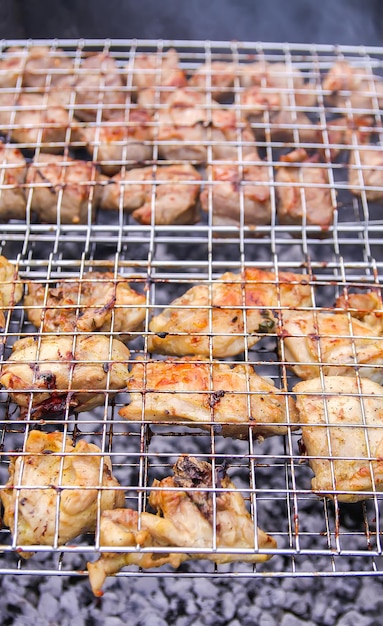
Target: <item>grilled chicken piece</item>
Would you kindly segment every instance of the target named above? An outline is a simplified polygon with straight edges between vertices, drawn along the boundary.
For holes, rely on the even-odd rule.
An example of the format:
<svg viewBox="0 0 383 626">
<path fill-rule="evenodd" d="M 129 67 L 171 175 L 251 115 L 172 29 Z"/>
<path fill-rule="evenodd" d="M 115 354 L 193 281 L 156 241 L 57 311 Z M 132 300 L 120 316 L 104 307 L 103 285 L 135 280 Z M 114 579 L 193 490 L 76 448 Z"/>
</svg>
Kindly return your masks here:
<svg viewBox="0 0 383 626">
<path fill-rule="evenodd" d="M 238 121 L 235 111 L 223 108 L 216 102 L 208 102 L 205 95 L 200 92 L 183 89 L 175 91 L 168 99 L 165 108 L 159 111 L 159 127 L 158 131 L 159 153 L 163 158 L 171 160 L 194 160 L 198 162 L 205 162 L 210 154 L 208 147 L 211 145 L 211 155 L 213 159 L 234 160 L 238 159 L 238 144 L 240 140 L 244 144 L 241 149 L 244 156 L 254 151 L 254 137 L 249 126 Z"/>
<path fill-rule="evenodd" d="M 295 67 L 291 68 L 284 63 L 280 62 L 271 63 L 263 61 L 258 61 L 254 63 L 244 64 L 237 66 L 237 72 L 240 84 L 243 88 L 248 89 L 255 87 L 259 88 L 260 97 L 266 105 L 273 102 L 279 98 L 293 97 L 296 106 L 303 107 L 309 107 L 314 105 L 316 101 L 316 92 L 314 84 L 305 80 L 305 74 Z"/>
<path fill-rule="evenodd" d="M 25 337 L 15 342 L 11 356 L 3 366 L 0 382 L 8 391 L 12 399 L 20 407 L 20 416 L 35 419 L 64 412 L 67 406 L 75 412 L 87 411 L 104 403 L 106 391 L 112 392 L 124 388 L 129 375 L 128 364 L 130 353 L 127 347 L 120 341 L 97 333 L 89 336 L 83 335 L 75 337 L 65 335 L 34 337 Z"/>
<path fill-rule="evenodd" d="M 96 331 L 105 333 L 111 330 L 115 333 L 119 333 L 118 338 L 122 340 L 128 340 L 132 337 L 129 333 L 141 330 L 145 315 L 145 307 L 146 297 L 130 287 L 127 278 L 119 275 L 115 276 L 112 272 L 93 272 L 84 274 L 81 278 L 72 278 L 58 283 L 56 287 L 51 287 L 32 281 L 28 281 L 28 291 L 24 298 L 24 304 L 27 316 L 30 322 L 43 332 L 55 333 L 66 332 L 72 333 L 76 331 L 91 333 Z"/>
<path fill-rule="evenodd" d="M 63 545 L 85 532 L 95 530 L 98 510 L 104 511 L 124 506 L 124 494 L 113 475 L 110 457 L 101 455 L 100 447 L 80 439 L 76 444 L 68 437 L 59 432 L 44 433 L 33 429 L 28 436 L 23 454 L 19 456 L 11 455 L 8 480 L 0 495 L 4 508 L 4 522 L 11 530 L 17 545 L 42 545 L 55 546 L 56 532 L 58 537 L 58 545 Z M 34 553 L 28 552 L 20 552 L 24 558 L 29 558 Z M 56 522 L 57 506 L 58 508 L 58 528 Z"/>
<path fill-rule="evenodd" d="M 323 160 L 335 160 L 344 147 L 348 147 L 354 144 L 354 136 L 359 146 L 370 143 L 375 130 L 374 125 L 374 117 L 367 115 L 358 117 L 353 115 L 352 124 L 346 117 L 340 117 L 329 121 L 325 127 L 320 126 L 317 132 L 317 142 L 323 143 L 324 147 L 320 150 Z"/>
<path fill-rule="evenodd" d="M 270 176 L 267 166 L 263 164 L 257 152 L 253 152 L 243 159 L 243 165 L 230 165 L 220 164 L 209 166 L 211 180 L 213 184 L 206 185 L 200 197 L 202 208 L 207 212 L 212 205 L 212 224 L 217 225 L 234 225 L 239 226 L 241 222 L 242 201 L 243 197 L 243 224 L 252 226 L 269 224 L 271 220 Z M 211 188 L 211 202 L 209 188 Z"/>
<path fill-rule="evenodd" d="M 302 440 L 313 472 L 312 489 L 322 496 L 336 497 L 341 502 L 356 502 L 371 497 L 371 493 L 383 490 L 383 387 L 367 379 L 360 380 L 360 388 L 358 381 L 353 377 L 331 376 L 323 379 L 315 379 L 298 383 L 293 390 L 297 395 L 297 406 L 302 426 Z"/>
<path fill-rule="evenodd" d="M 42 152 L 58 153 L 63 152 L 65 143 L 77 140 L 77 124 L 70 121 L 67 111 L 54 97 L 38 93 L 21 92 L 19 95 L 7 93 L 0 93 L 0 131 L 16 142 L 24 144 L 26 148 L 34 149 L 37 145 Z"/>
<path fill-rule="evenodd" d="M 148 352 L 180 356 L 189 355 L 210 356 L 210 349 L 213 357 L 217 358 L 236 355 L 244 351 L 246 346 L 250 348 L 258 342 L 264 334 L 275 331 L 276 325 L 273 310 L 281 306 L 294 308 L 311 305 L 310 287 L 306 276 L 281 271 L 277 276 L 273 273 L 254 268 L 247 268 L 242 274 L 227 272 L 210 285 L 206 284 L 194 286 L 172 302 L 170 306 L 152 319 L 148 328 L 153 334 L 148 336 Z M 244 305 L 246 309 L 246 321 L 243 312 Z"/>
<path fill-rule="evenodd" d="M 125 69 L 128 73 L 128 85 L 131 72 L 132 74 L 131 83 L 136 89 L 141 90 L 158 87 L 176 88 L 185 86 L 187 82 L 185 74 L 180 66 L 178 53 L 173 47 L 161 55 L 157 53 L 147 54 L 137 54 L 135 58 L 133 68 L 128 64 Z"/>
<path fill-rule="evenodd" d="M 367 68 L 363 68 L 352 65 L 343 59 L 336 62 L 334 64 L 323 78 L 322 85 L 323 90 L 331 92 L 325 98 L 326 104 L 337 108 L 344 109 L 343 113 L 348 115 L 348 109 L 363 109 L 369 111 L 375 109 L 377 104 L 380 109 L 383 105 L 383 81 L 380 77 L 376 76 Z"/>
<path fill-rule="evenodd" d="M 129 509 L 104 512 L 101 517 L 100 532 L 100 543 L 102 547 L 126 547 L 132 550 L 125 553 L 104 552 L 98 561 L 87 564 L 92 589 L 95 595 L 102 595 L 102 587 L 107 576 L 118 572 L 122 567 L 134 564 L 145 568 L 156 567 L 168 563 L 177 568 L 183 561 L 193 559 L 207 559 L 218 564 L 229 563 L 234 561 L 263 562 L 272 557 L 264 550 L 274 550 L 277 544 L 273 538 L 255 526 L 246 508 L 244 500 L 222 467 L 218 468 L 213 483 L 213 469 L 211 464 L 183 454 L 173 468 L 174 475 L 160 481 L 154 480 L 149 502 L 157 514 L 143 513 L 139 514 Z M 216 536 L 218 551 L 190 553 L 190 549 L 213 550 L 213 536 Z M 137 545 L 148 548 L 153 546 L 153 553 L 132 551 Z M 246 554 L 224 553 L 225 549 L 236 550 L 246 550 Z M 155 552 L 157 546 L 169 547 L 169 553 Z M 172 553 L 171 548 L 185 548 L 185 553 Z M 215 486 L 219 488 L 214 501 L 211 489 Z M 216 527 L 214 531 L 214 518 Z"/>
<path fill-rule="evenodd" d="M 27 164 L 21 152 L 17 149 L 0 142 L 0 188 L 0 222 L 6 222 L 11 219 L 21 220 L 25 219 L 26 211 L 26 198 L 24 186 L 27 170 Z"/>
<path fill-rule="evenodd" d="M 211 94 L 214 99 L 218 100 L 230 94 L 234 84 L 238 71 L 238 65 L 234 63 L 214 61 L 213 62 L 202 65 L 195 70 L 188 81 L 189 85 Z"/>
<path fill-rule="evenodd" d="M 199 216 L 198 199 L 201 176 L 191 164 L 180 164 L 167 166 L 149 167 L 131 170 L 123 175 L 118 174 L 110 180 L 110 184 L 104 187 L 100 207 L 105 209 L 133 211 L 133 218 L 143 224 L 151 224 L 153 212 L 154 223 L 163 225 L 174 224 L 187 224 L 196 222 Z M 153 202 L 153 189 L 155 189 L 155 194 Z"/>
<path fill-rule="evenodd" d="M 295 406 L 293 400 L 277 389 L 270 379 L 259 376 L 250 366 L 240 365 L 233 367 L 220 362 L 204 363 L 184 359 L 180 361 L 169 360 L 134 364 L 126 386 L 130 394 L 130 404 L 122 408 L 119 413 L 122 417 L 131 421 L 149 420 L 153 422 L 170 422 L 185 421 L 188 425 L 210 429 L 212 422 L 216 431 L 226 437 L 247 438 L 250 430 L 260 438 L 287 433 L 288 424 L 296 421 Z M 250 412 L 247 402 L 250 397 Z"/>
<path fill-rule="evenodd" d="M 0 255 L 0 330 L 5 328 L 5 320 L 4 311 L 10 309 L 22 299 L 23 295 L 23 287 L 22 283 L 19 279 L 17 270 L 14 265 L 9 262 L 6 257 Z"/>
<path fill-rule="evenodd" d="M 280 224 L 295 225 L 303 224 L 320 226 L 324 230 L 332 224 L 333 220 L 334 209 L 329 182 L 328 170 L 323 166 L 312 163 L 304 149 L 298 149 L 280 159 L 287 164 L 279 167 L 276 173 L 277 214 Z"/>
<path fill-rule="evenodd" d="M 108 120 L 100 125 L 83 127 L 79 132 L 93 161 L 98 163 L 102 172 L 108 175 L 113 175 L 120 171 L 122 166 L 133 167 L 152 158 L 152 137 L 151 116 L 145 111 L 137 109 L 131 109 L 127 118 L 114 116 L 112 120 Z"/>
<path fill-rule="evenodd" d="M 26 50 L 16 47 L 10 47 L 0 55 L 0 88 L 12 88 L 16 87 L 18 80 L 21 85 L 21 78 L 23 71 L 26 55 Z"/>
<path fill-rule="evenodd" d="M 383 199 L 383 151 L 381 146 L 352 150 L 349 163 L 349 183 L 351 192 L 355 195 L 361 197 L 365 192 L 368 201 L 378 201 Z"/>
<path fill-rule="evenodd" d="M 349 312 L 351 316 L 370 326 L 370 327 L 378 336 L 383 335 L 383 305 L 381 293 L 377 291 L 368 291 L 370 292 L 358 293 L 351 293 L 345 294 L 337 298 L 335 305 L 338 308 L 344 309 Z"/>
<path fill-rule="evenodd" d="M 100 176 L 94 165 L 90 162 L 73 159 L 59 155 L 45 154 L 36 155 L 28 170 L 26 180 L 31 189 L 31 210 L 36 213 L 39 221 L 49 223 L 74 224 L 85 224 L 92 220 L 101 195 Z"/>
<path fill-rule="evenodd" d="M 44 88 L 59 82 L 63 77 L 73 73 L 73 61 L 63 50 L 52 48 L 48 46 L 33 46 L 28 49 L 23 74 L 23 85 L 29 87 Z M 26 54 L 20 48 L 21 55 Z"/>
<path fill-rule="evenodd" d="M 285 311 L 283 315 L 283 331 L 284 359 L 297 376 L 305 380 L 318 377 L 321 371 L 325 376 L 334 376 L 355 375 L 356 368 L 360 376 L 369 378 L 381 384 L 383 383 L 383 338 L 374 336 L 374 331 L 369 325 L 342 313 L 303 311 Z"/>
</svg>

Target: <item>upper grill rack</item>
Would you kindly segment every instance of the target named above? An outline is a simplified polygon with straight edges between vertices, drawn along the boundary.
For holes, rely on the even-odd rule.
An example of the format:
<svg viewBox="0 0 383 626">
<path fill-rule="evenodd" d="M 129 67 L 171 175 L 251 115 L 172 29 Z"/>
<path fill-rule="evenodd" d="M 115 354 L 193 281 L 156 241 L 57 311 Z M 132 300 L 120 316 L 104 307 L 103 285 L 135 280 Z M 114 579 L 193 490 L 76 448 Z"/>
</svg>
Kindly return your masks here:
<svg viewBox="0 0 383 626">
<path fill-rule="evenodd" d="M 312 305 L 304 308 L 318 312 L 332 308 L 337 297 L 356 291 L 379 290 L 383 263 L 381 201 L 370 201 L 368 192 L 380 190 L 380 184 L 365 185 L 364 168 L 357 159 L 359 195 L 352 195 L 348 178 L 348 163 L 351 150 L 360 155 L 366 149 L 354 120 L 368 114 L 373 145 L 378 151 L 381 139 L 381 111 L 376 86 L 372 85 L 371 107 L 354 107 L 347 91 L 341 105 L 328 105 L 322 85 L 323 76 L 340 57 L 378 77 L 383 74 L 383 50 L 379 48 L 225 42 L 70 40 L 3 42 L 4 59 L 12 46 L 22 47 L 22 65 L 14 86 L 0 88 L 0 94 L 11 94 L 13 101 L 0 108 L 11 113 L 7 124 L 2 125 L 4 146 L 21 150 L 31 168 L 34 157 L 52 149 L 64 155 L 64 168 L 70 169 L 70 156 L 90 163 L 89 177 L 80 181 L 86 197 L 83 223 L 66 223 L 61 219 L 66 173 L 55 189 L 56 217 L 49 224 L 39 221 L 32 201 L 39 187 L 53 188 L 44 179 L 20 184 L 26 199 L 26 218 L 7 221 L 2 225 L 0 252 L 13 263 L 23 281 L 38 280 L 47 290 L 59 281 L 80 283 L 87 272 L 106 271 L 129 278 L 130 284 L 145 296 L 144 331 L 134 331 L 129 347 L 132 362 L 163 358 L 148 353 L 149 322 L 152 317 L 197 282 L 211 288 L 225 271 L 240 272 L 251 266 L 274 272 L 291 271 L 305 274 L 312 293 Z M 271 209 L 270 223 L 253 226 L 245 223 L 244 206 L 245 181 L 239 187 L 239 225 L 215 223 L 212 192 L 220 183 L 212 179 L 209 167 L 222 160 L 214 156 L 214 148 L 221 143 L 206 134 L 206 161 L 192 161 L 201 176 L 201 188 L 208 190 L 208 207 L 193 226 L 154 223 L 160 183 L 157 177 L 158 166 L 179 164 L 183 159 L 161 157 L 159 116 L 166 106 L 160 98 L 173 88 L 155 85 L 154 114 L 148 122 L 152 135 L 141 142 L 148 148 L 147 157 L 138 163 L 128 157 L 126 139 L 114 141 L 123 149 L 118 159 L 100 159 L 100 128 L 121 127 L 121 120 L 105 120 L 106 74 L 102 74 L 95 103 L 81 103 L 82 111 L 92 110 L 92 120 L 79 119 L 75 90 L 69 94 L 67 127 L 59 141 L 44 141 L 43 129 L 57 127 L 57 121 L 37 123 L 35 141 L 15 142 L 20 93 L 42 93 L 41 110 L 47 105 L 52 89 L 52 80 L 64 70 L 43 71 L 43 85 L 23 87 L 23 72 L 30 49 L 48 44 L 52 57 L 56 50 L 64 50 L 78 78 L 87 72 L 82 66 L 89 53 L 100 52 L 113 58 L 124 83 L 118 88 L 122 102 L 110 105 L 114 114 L 122 114 L 127 128 L 134 126 L 132 115 L 138 108 L 132 74 L 138 54 L 155 52 L 159 77 L 167 49 L 175 47 L 188 78 L 202 64 L 220 60 L 244 65 L 259 60 L 284 63 L 288 69 L 288 85 L 283 90 L 291 120 L 281 126 L 292 135 L 288 141 L 273 138 L 274 125 L 268 109 L 252 126 L 253 133 L 262 131 L 263 137 L 254 140 L 267 175 Z M 246 441 L 221 437 L 212 421 L 208 430 L 189 429 L 185 423 L 154 424 L 145 419 L 130 424 L 117 413 L 130 399 L 124 391 L 114 396 L 106 385 L 101 407 L 75 415 L 67 403 L 59 419 L 48 415 L 36 423 L 29 415 L 21 421 L 15 405 L 3 390 L 0 395 L 1 427 L 0 481 L 6 484 L 10 459 L 25 449 L 28 434 L 37 427 L 45 432 L 57 430 L 99 445 L 101 459 L 108 455 L 126 498 L 126 505 L 139 511 L 145 510 L 153 479 L 168 476 L 178 456 L 186 453 L 219 465 L 227 463 L 230 476 L 242 492 L 256 524 L 277 539 L 278 548 L 270 551 L 274 557 L 261 567 L 238 563 L 220 567 L 206 561 L 193 561 L 176 572 L 181 576 L 295 576 L 382 575 L 382 562 L 380 496 L 375 490 L 366 502 L 348 505 L 338 503 L 342 491 L 335 490 L 335 500 L 317 498 L 310 487 L 311 473 L 300 446 L 301 432 L 289 429 L 286 437 L 274 437 L 259 443 L 251 426 Z M 324 155 L 317 165 L 326 172 L 328 183 L 307 183 L 305 189 L 329 190 L 335 216 L 325 230 L 314 224 L 283 225 L 278 218 L 276 193 L 285 185 L 276 179 L 276 171 L 286 164 L 280 157 L 297 148 Z M 51 546 L 32 546 L 37 555 L 26 561 L 16 556 L 22 547 L 5 527 L 2 533 L 1 572 L 8 573 L 83 575 L 87 558 L 92 560 L 100 547 L 99 535 L 87 534 L 61 547 L 56 533 Z M 150 188 L 151 217 L 148 224 L 138 224 L 124 208 L 121 196 L 115 211 L 91 208 L 97 187 L 106 188 L 109 180 L 95 178 L 100 168 L 121 166 L 123 188 L 138 181 L 124 178 L 133 166 L 151 166 L 153 175 L 142 184 Z M 252 364 L 258 373 L 270 377 L 288 399 L 297 380 L 277 351 L 284 338 L 277 329 L 253 347 L 245 346 L 244 353 L 224 360 L 230 364 Z M 243 89 L 237 76 L 222 98 L 222 106 L 235 114 L 234 158 L 222 159 L 226 166 L 236 165 L 242 173 L 245 163 L 244 152 L 253 142 L 243 138 Z M 24 301 L 9 307 L 2 342 L 2 360 L 10 359 L 13 342 L 32 333 L 40 337 L 51 333 L 37 331 L 28 320 Z M 299 106 L 293 79 L 299 69 L 305 76 L 304 93 L 314 86 L 317 98 L 314 105 Z M 342 116 L 352 135 L 349 144 L 332 141 L 327 129 L 329 122 Z M 320 132 L 313 141 L 303 137 L 306 126 L 297 120 L 300 112 L 307 114 L 311 125 L 317 124 Z M 206 72 L 204 112 L 212 116 L 212 76 Z M 73 133 L 80 128 L 95 129 L 94 137 L 88 144 Z M 4 181 L 8 165 L 0 164 L 0 188 L 3 192 L 13 186 Z M 141 575 L 173 576 L 173 571 L 165 567 L 157 572 L 143 571 Z M 119 576 L 137 575 L 136 568 L 124 570 Z M 214 503 L 220 491 L 216 484 L 211 490 Z M 213 536 L 213 551 L 222 552 Z M 205 551 L 188 546 L 189 554 Z M 331 157 L 336 149 L 342 149 L 339 158 Z M 355 367 L 355 377 L 360 381 L 360 368 Z M 249 553 L 235 548 L 233 554 Z M 291 186 L 302 188 L 301 180 Z M 155 548 L 160 555 L 166 548 Z"/>
</svg>

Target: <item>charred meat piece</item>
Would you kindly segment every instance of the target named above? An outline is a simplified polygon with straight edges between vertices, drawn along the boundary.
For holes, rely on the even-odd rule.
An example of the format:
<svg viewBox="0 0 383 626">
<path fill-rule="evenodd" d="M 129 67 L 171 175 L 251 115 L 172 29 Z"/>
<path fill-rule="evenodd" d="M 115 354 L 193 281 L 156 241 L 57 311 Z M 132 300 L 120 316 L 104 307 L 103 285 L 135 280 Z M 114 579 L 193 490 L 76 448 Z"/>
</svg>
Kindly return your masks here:
<svg viewBox="0 0 383 626">
<path fill-rule="evenodd" d="M 17 270 L 14 265 L 9 262 L 6 257 L 0 255 L 0 330 L 5 328 L 5 318 L 4 311 L 9 310 L 23 298 L 23 287 L 22 283 L 19 279 Z"/>
<path fill-rule="evenodd" d="M 26 211 L 26 196 L 24 186 L 27 170 L 27 164 L 21 152 L 17 149 L 0 142 L 0 222 L 6 222 L 11 219 L 21 220 L 25 219 Z"/>
<path fill-rule="evenodd" d="M 157 567 L 167 563 L 176 568 L 184 561 L 190 559 L 206 559 L 221 564 L 236 561 L 263 562 L 271 558 L 271 551 L 276 548 L 276 540 L 255 526 L 242 497 L 221 467 L 214 482 L 212 466 L 208 463 L 185 455 L 179 458 L 173 469 L 174 475 L 159 481 L 155 479 L 148 503 L 158 514 L 136 512 L 129 509 L 104 512 L 101 517 L 100 532 L 100 543 L 102 547 L 110 547 L 112 552 L 104 552 L 98 561 L 87 564 L 92 589 L 95 595 L 102 595 L 102 587 L 108 575 L 114 574 L 124 567 L 133 564 L 146 568 Z M 152 553 L 131 550 L 138 546 L 155 548 Z M 128 552 L 112 553 L 113 547 L 130 547 Z M 224 553 L 225 549 L 246 549 L 246 553 Z M 205 551 L 213 548 L 213 536 L 216 536 L 218 550 L 210 553 Z M 172 553 L 171 548 L 185 548 L 185 553 Z M 154 551 L 159 547 L 169 547 L 169 553 Z M 214 502 L 212 492 L 215 483 L 219 488 Z M 189 552 L 200 548 L 206 552 Z M 214 512 L 217 526 L 214 530 Z"/>
<path fill-rule="evenodd" d="M 59 153 L 64 151 L 65 144 L 77 138 L 77 124 L 71 121 L 65 108 L 54 98 L 45 94 L 22 92 L 18 95 L 4 92 L 0 94 L 0 131 L 14 141 L 20 144 L 25 144 L 25 148 L 33 150 L 38 146 L 42 152 Z"/>
<path fill-rule="evenodd" d="M 191 76 L 188 81 L 189 85 L 211 94 L 214 99 L 218 100 L 230 94 L 234 85 L 235 79 L 238 73 L 238 65 L 234 63 L 217 61 L 212 61 L 211 63 L 207 63 L 198 67 Z"/>
<path fill-rule="evenodd" d="M 242 274 L 227 272 L 210 285 L 204 284 L 194 286 L 172 302 L 170 306 L 152 319 L 148 328 L 152 334 L 148 336 L 148 351 L 157 353 L 181 356 L 194 355 L 207 356 L 211 355 L 216 358 L 236 355 L 253 346 L 266 334 L 276 330 L 276 322 L 273 311 L 279 307 L 288 307 L 310 306 L 311 300 L 310 286 L 305 276 L 287 272 L 273 273 L 254 268 L 246 268 Z"/>
<path fill-rule="evenodd" d="M 210 156 L 214 159 L 227 160 L 235 160 L 238 156 L 238 146 L 241 141 L 243 155 L 251 153 L 254 149 L 254 137 L 249 126 L 245 123 L 238 120 L 235 111 L 221 107 L 217 102 L 208 102 L 205 95 L 199 91 L 176 90 L 168 99 L 165 108 L 159 111 L 159 127 L 158 131 L 159 153 L 163 158 L 171 160 L 191 160 L 204 163 Z"/>
<path fill-rule="evenodd" d="M 366 379 L 357 380 L 352 377 L 330 376 L 297 383 L 293 390 L 297 396 L 297 406 L 302 427 L 302 439 L 314 476 L 312 480 L 312 489 L 320 495 L 335 498 L 341 502 L 356 502 L 370 497 L 383 489 L 383 401 L 383 388 L 376 383 Z"/>
<path fill-rule="evenodd" d="M 355 149 L 351 153 L 349 164 L 349 183 L 351 192 L 355 195 L 359 197 L 365 194 L 368 201 L 378 201 L 383 199 L 383 151 L 381 146 L 371 146 L 371 147 Z"/>
<path fill-rule="evenodd" d="M 283 313 L 283 333 L 284 357 L 291 368 L 301 379 L 317 378 L 321 372 L 326 376 L 335 376 L 354 375 L 357 369 L 360 376 L 369 378 L 383 384 L 383 337 L 376 337 L 374 331 L 369 325 L 350 317 L 346 314 L 321 311 L 288 311 Z"/>
<path fill-rule="evenodd" d="M 322 83 L 323 90 L 331 92 L 325 96 L 325 104 L 342 109 L 339 112 L 345 115 L 349 113 L 349 109 L 353 110 L 360 109 L 359 115 L 363 114 L 363 110 L 368 112 L 376 108 L 376 103 L 379 109 L 383 107 L 383 81 L 380 77 L 376 76 L 367 68 L 350 64 L 347 60 L 342 59 L 335 62 L 324 77 Z"/>
<path fill-rule="evenodd" d="M 113 175 L 120 171 L 122 166 L 133 167 L 148 160 L 152 157 L 152 133 L 151 116 L 145 111 L 137 109 L 131 109 L 126 119 L 121 115 L 105 122 L 100 125 L 91 125 L 83 127 L 79 132 L 93 161 L 98 163 L 102 172 L 108 175 Z"/>
<path fill-rule="evenodd" d="M 32 420 L 49 415 L 61 414 L 67 407 L 76 412 L 87 411 L 104 403 L 106 391 L 111 392 L 124 388 L 129 375 L 128 364 L 130 353 L 128 349 L 120 340 L 112 339 L 99 333 L 88 336 L 83 334 L 76 337 L 66 335 L 25 337 L 15 342 L 11 355 L 3 366 L 0 382 L 7 390 L 14 402 L 19 405 L 21 418 L 28 415 Z"/>
<path fill-rule="evenodd" d="M 209 211 L 210 203 L 212 208 L 212 224 L 217 225 L 234 225 L 239 226 L 241 222 L 241 213 L 243 209 L 243 224 L 251 226 L 269 224 L 271 220 L 271 204 L 269 180 L 269 172 L 267 166 L 263 164 L 257 152 L 253 152 L 244 158 L 243 164 L 228 165 L 220 164 L 209 166 L 210 175 L 212 184 L 207 184 L 201 195 L 201 204 L 204 211 Z"/>
<path fill-rule="evenodd" d="M 370 327 L 378 336 L 383 335 L 383 304 L 380 290 L 377 290 L 360 293 L 346 293 L 336 299 L 335 307 L 346 310 L 351 316 L 370 326 Z"/>
<path fill-rule="evenodd" d="M 212 364 L 183 359 L 179 361 L 169 359 L 162 361 L 134 364 L 126 387 L 130 393 L 130 403 L 121 409 L 119 415 L 131 421 L 148 420 L 152 422 L 185 422 L 189 425 L 208 429 L 213 425 L 217 433 L 234 438 L 246 438 L 251 430 L 258 437 L 286 434 L 289 422 L 294 423 L 296 419 L 294 401 L 275 387 L 271 380 L 257 375 L 251 366 L 239 365 L 232 367 L 224 363 L 214 362 Z M 250 397 L 250 409 L 247 403 Z"/>
<path fill-rule="evenodd" d="M 280 224 L 295 225 L 303 224 L 320 226 L 324 230 L 332 224 L 334 209 L 330 188 L 328 172 L 325 166 L 313 163 L 303 149 L 298 149 L 280 159 L 287 165 L 279 166 L 276 175 L 277 213 Z"/>
<path fill-rule="evenodd" d="M 110 457 L 101 455 L 100 447 L 80 439 L 76 444 L 68 437 L 59 432 L 44 433 L 34 430 L 28 436 L 22 456 L 11 455 L 8 480 L 0 495 L 4 508 L 4 523 L 9 526 L 18 546 L 27 545 L 43 545 L 54 546 L 57 532 L 58 545 L 63 545 L 85 532 L 95 530 L 98 510 L 104 511 L 124 507 L 124 495 L 112 473 L 112 467 Z M 33 552 L 21 552 L 24 559 L 32 556 Z M 56 522 L 57 506 L 58 516 Z"/>
<path fill-rule="evenodd" d="M 131 170 L 123 175 L 118 174 L 110 180 L 110 184 L 104 187 L 100 207 L 105 209 L 133 211 L 133 218 L 143 224 L 151 224 L 153 218 L 154 224 L 185 224 L 197 222 L 199 214 L 198 200 L 201 176 L 191 164 L 180 164 L 177 165 L 150 167 Z"/>
<path fill-rule="evenodd" d="M 42 331 L 53 333 L 81 331 L 90 333 L 96 331 L 117 333 L 120 340 L 127 340 L 131 338 L 130 332 L 134 332 L 140 329 L 145 318 L 145 295 L 140 294 L 130 287 L 128 279 L 122 276 L 116 276 L 111 272 L 93 272 L 84 274 L 81 278 L 71 278 L 61 282 L 55 287 L 50 288 L 37 282 L 28 281 L 28 291 L 24 298 L 24 304 L 28 320 Z"/>
<path fill-rule="evenodd" d="M 94 165 L 90 162 L 77 160 L 59 155 L 44 154 L 36 156 L 28 169 L 26 181 L 31 190 L 31 210 L 36 213 L 40 222 L 68 224 L 85 224 L 92 220 L 101 195 L 100 176 Z"/>
</svg>

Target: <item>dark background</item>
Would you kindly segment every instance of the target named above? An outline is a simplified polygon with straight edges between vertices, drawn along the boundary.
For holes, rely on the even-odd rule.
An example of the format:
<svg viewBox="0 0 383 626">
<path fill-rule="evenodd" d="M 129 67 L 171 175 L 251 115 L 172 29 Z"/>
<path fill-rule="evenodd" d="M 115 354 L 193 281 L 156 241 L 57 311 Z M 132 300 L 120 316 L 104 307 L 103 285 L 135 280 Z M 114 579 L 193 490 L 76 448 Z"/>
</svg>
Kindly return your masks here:
<svg viewBox="0 0 383 626">
<path fill-rule="evenodd" d="M 7 39 L 18 38 L 120 38 L 175 39 L 263 41 L 302 43 L 368 45 L 379 46 L 383 44 L 383 0 L 60 0 L 0 0 L 0 37 Z"/>
</svg>

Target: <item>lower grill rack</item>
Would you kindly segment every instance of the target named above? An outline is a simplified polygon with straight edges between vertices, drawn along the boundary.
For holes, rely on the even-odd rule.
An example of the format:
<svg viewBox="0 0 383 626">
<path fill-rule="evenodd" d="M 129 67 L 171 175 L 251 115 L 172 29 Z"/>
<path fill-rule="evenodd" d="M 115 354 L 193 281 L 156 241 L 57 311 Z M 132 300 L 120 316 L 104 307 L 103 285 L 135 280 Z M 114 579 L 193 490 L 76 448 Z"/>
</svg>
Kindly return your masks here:
<svg viewBox="0 0 383 626">
<path fill-rule="evenodd" d="M 381 162 L 365 163 L 368 150 L 380 156 L 382 51 L 378 49 L 257 43 L 56 40 L 47 42 L 5 42 L 0 62 L 0 127 L 4 155 L 0 170 L 0 252 L 12 269 L 11 278 L 0 275 L 2 305 L 0 421 L 1 434 L 0 479 L 3 506 L 0 569 L 3 574 L 87 576 L 87 563 L 102 563 L 107 575 L 130 576 L 246 578 L 382 576 L 381 460 L 383 331 L 380 278 L 382 270 Z M 62 122 L 45 114 L 59 84 L 65 93 L 66 120 L 62 134 L 48 134 Z M 45 112 L 26 122 L 21 116 L 31 94 L 40 98 L 35 110 Z M 19 150 L 28 173 L 19 180 L 11 150 Z M 161 178 L 164 165 L 179 169 L 163 199 L 169 179 Z M 101 594 L 100 572 L 90 565 L 93 590 Z M 329 82 L 334 64 L 343 68 L 342 83 Z M 232 120 L 224 132 L 214 116 L 217 110 Z M 331 215 L 316 217 L 312 207 L 326 203 Z M 280 207 L 291 203 L 301 214 L 285 216 Z M 44 166 L 57 155 L 55 179 Z M 102 133 L 107 129 L 114 133 L 107 152 Z M 178 205 L 174 222 L 162 210 Z M 74 183 L 74 162 L 83 164 Z M 174 123 L 179 136 L 164 133 Z M 168 111 L 168 97 L 175 99 L 175 109 Z M 305 178 L 311 167 L 319 178 Z M 199 111 L 196 124 L 186 117 Z M 352 81 L 345 68 L 353 67 Z M 186 127 L 196 135 L 181 134 Z"/>
</svg>

